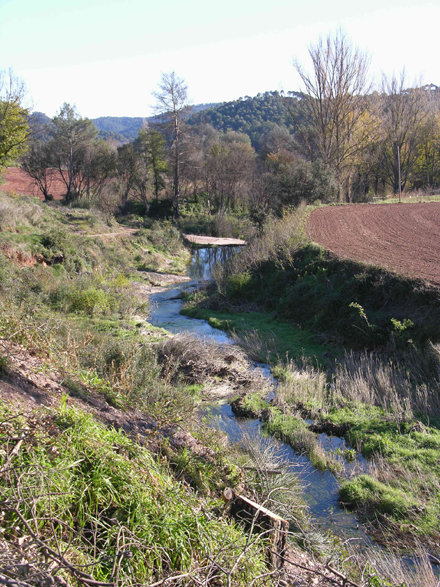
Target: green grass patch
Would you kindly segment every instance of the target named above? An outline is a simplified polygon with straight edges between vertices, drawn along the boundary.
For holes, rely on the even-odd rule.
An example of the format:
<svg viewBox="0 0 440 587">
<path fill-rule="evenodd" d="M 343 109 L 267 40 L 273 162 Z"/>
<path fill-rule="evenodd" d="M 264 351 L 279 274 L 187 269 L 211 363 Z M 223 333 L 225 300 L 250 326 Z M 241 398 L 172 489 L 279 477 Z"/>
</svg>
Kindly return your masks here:
<svg viewBox="0 0 440 587">
<path fill-rule="evenodd" d="M 174 478 L 165 461 L 157 462 L 146 448 L 140 446 L 121 432 L 106 428 L 88 414 L 62 407 L 48 416 L 33 416 L 32 425 L 12 466 L 8 466 L 8 476 L 0 478 L 0 498 L 4 505 L 0 526 L 2 533 L 13 526 L 15 533 L 27 535 L 26 523 L 30 525 L 45 547 L 33 546 L 32 557 L 43 558 L 46 546 L 63 553 L 64 560 L 81 569 L 85 566 L 95 581 L 112 582 L 114 577 L 114 560 L 118 561 L 118 579 L 125 583 L 149 583 L 173 573 L 187 572 L 196 567 L 202 567 L 213 557 L 223 569 L 231 569 L 247 544 L 244 531 L 223 517 L 216 517 L 209 512 L 222 507 L 218 501 L 188 490 Z M 265 570 L 264 551 L 258 540 L 237 565 L 231 577 L 233 585 L 247 585 L 252 578 Z M 27 421 L 12 414 L 1 404 L 0 446 L 5 449 Z M 7 449 L 0 452 L 0 466 L 5 464 Z M 188 454 L 182 453 L 181 461 L 188 460 Z"/>
<path fill-rule="evenodd" d="M 299 358 L 304 357 L 322 359 L 324 353 L 328 352 L 328 346 L 321 345 L 315 342 L 315 336 L 309 331 L 301 327 L 274 319 L 272 314 L 259 312 L 245 313 L 230 313 L 194 307 L 186 307 L 181 310 L 183 314 L 196 318 L 207 320 L 212 327 L 231 332 L 235 332 L 240 335 L 256 331 L 262 340 L 267 341 L 269 348 L 269 360 L 274 361 L 281 357 Z"/>
</svg>

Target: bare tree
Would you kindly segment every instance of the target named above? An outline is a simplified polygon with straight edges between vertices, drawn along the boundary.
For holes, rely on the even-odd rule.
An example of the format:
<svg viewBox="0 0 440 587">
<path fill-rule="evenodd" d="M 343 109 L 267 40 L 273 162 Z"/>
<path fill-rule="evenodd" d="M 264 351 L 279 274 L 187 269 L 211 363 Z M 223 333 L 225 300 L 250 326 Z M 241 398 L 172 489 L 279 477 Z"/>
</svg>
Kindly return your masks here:
<svg viewBox="0 0 440 587">
<path fill-rule="evenodd" d="M 393 75 L 389 77 L 383 76 L 382 85 L 382 127 L 383 141 L 382 162 L 387 180 L 396 194 L 399 190 L 399 152 L 400 156 L 401 186 L 404 188 L 414 168 L 423 136 L 423 126 L 428 114 L 428 106 L 425 89 L 418 87 L 408 88 L 404 69 L 399 76 Z"/>
<path fill-rule="evenodd" d="M 301 78 L 303 86 L 303 96 L 300 102 L 300 112 L 298 132 L 300 149 L 313 161 L 319 159 L 327 166 L 333 167 L 340 186 L 348 178 L 355 156 L 363 146 L 369 134 L 368 128 L 360 130 L 363 124 L 363 114 L 366 108 L 365 97 L 371 87 L 368 80 L 369 56 L 355 47 L 345 33 L 339 30 L 333 35 L 328 35 L 325 39 L 320 38 L 317 44 L 309 46 L 309 54 L 312 64 L 312 69 L 309 73 L 296 59 L 293 64 Z"/>
<path fill-rule="evenodd" d="M 157 113 L 163 116 L 165 123 L 172 129 L 173 145 L 173 219 L 178 218 L 180 213 L 180 188 L 179 184 L 181 172 L 180 168 L 182 155 L 181 148 L 181 140 L 182 124 L 183 118 L 189 114 L 191 110 L 191 106 L 188 98 L 188 89 L 184 80 L 176 75 L 174 71 L 170 73 L 162 74 L 157 90 L 152 93 L 156 100 L 156 104 L 154 108 Z"/>
</svg>

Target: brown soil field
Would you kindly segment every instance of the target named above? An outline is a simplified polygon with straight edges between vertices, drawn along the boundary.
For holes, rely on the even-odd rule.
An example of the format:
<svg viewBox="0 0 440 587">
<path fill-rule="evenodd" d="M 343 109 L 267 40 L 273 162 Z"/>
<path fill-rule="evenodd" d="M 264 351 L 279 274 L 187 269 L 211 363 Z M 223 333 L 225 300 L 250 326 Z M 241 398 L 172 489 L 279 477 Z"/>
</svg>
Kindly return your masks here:
<svg viewBox="0 0 440 587">
<path fill-rule="evenodd" d="M 3 175 L 5 182 L 0 184 L 0 191 L 7 192 L 5 193 L 12 192 L 21 195 L 28 195 L 36 197 L 43 200 L 44 198 L 32 179 L 20 168 L 8 168 Z M 61 200 L 64 196 L 66 192 L 66 186 L 54 173 L 50 186 L 49 192 L 53 195 L 55 200 Z"/>
<path fill-rule="evenodd" d="M 338 256 L 383 267 L 398 274 L 414 278 L 419 278 L 440 286 L 440 202 L 431 203 L 334 206 L 316 209 L 310 215 L 307 230 L 310 238 Z"/>
</svg>

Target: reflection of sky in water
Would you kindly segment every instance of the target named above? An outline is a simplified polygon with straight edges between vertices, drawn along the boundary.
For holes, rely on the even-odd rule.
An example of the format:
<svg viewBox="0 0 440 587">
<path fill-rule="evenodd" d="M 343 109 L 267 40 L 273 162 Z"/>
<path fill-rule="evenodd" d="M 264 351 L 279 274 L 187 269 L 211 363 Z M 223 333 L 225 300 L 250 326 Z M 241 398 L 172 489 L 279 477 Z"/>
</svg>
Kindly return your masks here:
<svg viewBox="0 0 440 587">
<path fill-rule="evenodd" d="M 195 287 L 199 282 L 211 279 L 212 269 L 216 263 L 223 263 L 232 257 L 241 247 L 217 247 L 197 249 L 193 252 L 192 259 L 188 269 L 188 275 L 194 280 L 179 287 L 151 295 L 150 300 L 151 307 L 149 320 L 151 324 L 162 327 L 173 333 L 185 331 L 199 337 L 205 337 L 220 343 L 232 343 L 231 339 L 222 331 L 211 327 L 207 321 L 196 319 L 181 315 L 180 311 L 183 305 L 183 300 L 175 299 L 183 289 Z"/>
<path fill-rule="evenodd" d="M 371 540 L 359 526 L 354 515 L 341 509 L 338 502 L 338 485 L 334 476 L 328 471 L 321 472 L 315 469 L 306 456 L 296 454 L 290 446 L 277 440 L 270 436 L 265 436 L 265 442 L 275 447 L 276 455 L 282 458 L 290 464 L 289 468 L 296 474 L 305 490 L 304 497 L 312 515 L 321 527 L 326 530 L 330 530 L 341 536 L 361 539 L 370 544 Z M 236 418 L 229 404 L 216 404 L 207 406 L 203 412 L 210 424 L 226 433 L 231 442 L 239 442 L 245 433 L 252 435 L 260 431 L 262 424 L 258 420 L 242 419 Z"/>
<path fill-rule="evenodd" d="M 339 489 L 335 477 L 328 471 L 317 471 L 305 456 L 297 455 L 289 445 L 276 441 L 273 437 L 267 436 L 265 441 L 276 447 L 277 454 L 288 460 L 292 469 L 298 476 L 305 490 L 304 497 L 316 522 L 325 530 L 330 530 L 343 538 L 357 538 L 369 545 L 372 541 L 359 525 L 354 515 L 342 509 L 338 502 Z M 210 279 L 213 265 L 218 262 L 222 263 L 231 257 L 241 247 L 219 247 L 208 249 L 196 249 L 187 273 L 194 280 L 177 287 L 150 296 L 151 311 L 149 322 L 175 333 L 186 331 L 198 337 L 204 337 L 222 343 L 230 343 L 234 342 L 225 333 L 210 326 L 207 321 L 195 319 L 179 314 L 183 304 L 181 299 L 175 299 L 183 289 L 194 287 L 201 281 Z M 261 434 L 261 421 L 236 418 L 228 404 L 206 405 L 201 414 L 209 420 L 210 424 L 226 433 L 231 442 L 239 442 L 244 432 Z M 318 436 L 325 451 L 344 450 L 348 448 L 344 439 L 333 437 L 323 433 Z M 347 475 L 368 470 L 368 464 L 358 452 L 354 463 L 349 463 L 340 457 Z M 268 366 L 258 364 L 257 367 L 263 370 L 266 376 L 273 379 Z M 403 561 L 410 566 L 414 559 L 404 556 Z"/>
<path fill-rule="evenodd" d="M 220 343 L 230 343 L 231 341 L 225 332 L 212 328 L 207 321 L 195 319 L 179 314 L 184 302 L 180 299 L 175 299 L 181 292 L 184 286 L 179 288 L 165 291 L 150 296 L 150 303 L 151 307 L 149 321 L 153 325 L 162 327 L 173 333 L 185 331 L 202 338 L 206 337 Z"/>
</svg>

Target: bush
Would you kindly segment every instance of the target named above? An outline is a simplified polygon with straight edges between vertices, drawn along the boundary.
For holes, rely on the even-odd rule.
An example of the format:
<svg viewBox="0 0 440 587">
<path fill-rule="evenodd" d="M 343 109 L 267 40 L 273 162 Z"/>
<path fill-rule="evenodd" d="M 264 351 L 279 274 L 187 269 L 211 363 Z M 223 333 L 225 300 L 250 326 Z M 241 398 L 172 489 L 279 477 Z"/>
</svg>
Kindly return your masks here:
<svg viewBox="0 0 440 587">
<path fill-rule="evenodd" d="M 74 289 L 68 294 L 69 304 L 69 310 L 72 312 L 81 312 L 91 316 L 98 313 L 106 313 L 113 307 L 113 301 L 109 295 L 105 293 L 102 289 L 98 289 L 94 287 L 90 287 L 81 291 Z"/>
</svg>

